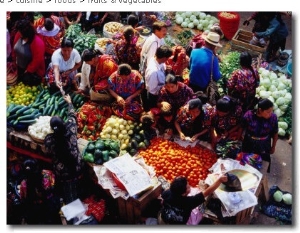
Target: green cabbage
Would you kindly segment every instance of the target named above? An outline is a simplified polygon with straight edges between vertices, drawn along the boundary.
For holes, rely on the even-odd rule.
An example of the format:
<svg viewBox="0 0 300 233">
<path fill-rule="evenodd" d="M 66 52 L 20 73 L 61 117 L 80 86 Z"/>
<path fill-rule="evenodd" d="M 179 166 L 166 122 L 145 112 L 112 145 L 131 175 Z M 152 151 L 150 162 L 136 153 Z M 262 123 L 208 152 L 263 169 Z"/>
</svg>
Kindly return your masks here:
<svg viewBox="0 0 300 233">
<path fill-rule="evenodd" d="M 278 127 L 284 129 L 285 131 L 288 127 L 288 124 L 286 122 L 280 121 L 278 123 Z"/>
<path fill-rule="evenodd" d="M 281 202 L 282 200 L 283 193 L 279 190 L 277 190 L 273 195 L 274 200 L 277 202 Z"/>
<path fill-rule="evenodd" d="M 284 129 L 280 128 L 278 128 L 278 135 L 284 137 L 286 135 L 286 131 Z"/>
<path fill-rule="evenodd" d="M 291 205 L 292 203 L 292 195 L 289 193 L 287 193 L 283 195 L 282 198 L 284 203 L 288 205 Z"/>
</svg>

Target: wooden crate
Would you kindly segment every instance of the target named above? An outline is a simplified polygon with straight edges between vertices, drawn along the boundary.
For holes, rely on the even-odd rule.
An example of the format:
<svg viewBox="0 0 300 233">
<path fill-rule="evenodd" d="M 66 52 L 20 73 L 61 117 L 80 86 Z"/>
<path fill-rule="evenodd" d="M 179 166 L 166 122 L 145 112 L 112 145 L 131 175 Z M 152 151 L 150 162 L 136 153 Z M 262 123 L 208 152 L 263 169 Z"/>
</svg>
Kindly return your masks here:
<svg viewBox="0 0 300 233">
<path fill-rule="evenodd" d="M 264 47 L 262 47 L 250 44 L 250 40 L 252 39 L 253 35 L 253 33 L 252 32 L 241 29 L 239 29 L 236 33 L 231 42 L 231 49 L 234 50 L 243 51 L 247 51 L 251 54 L 254 55 L 258 55 L 264 53 L 266 50 L 266 46 Z"/>
<path fill-rule="evenodd" d="M 119 214 L 120 217 L 124 223 L 131 224 L 136 224 L 141 222 L 141 214 L 143 210 L 144 210 L 148 203 L 156 198 L 160 195 L 162 191 L 162 187 L 160 183 L 159 182 L 156 186 L 149 190 L 148 190 L 144 193 L 137 199 L 130 197 L 126 200 L 120 197 L 117 199 Z"/>
<path fill-rule="evenodd" d="M 235 216 L 231 217 L 232 222 L 237 225 L 249 225 L 249 224 L 251 221 L 255 207 L 256 206 L 254 206 L 243 210 L 237 213 Z M 263 201 L 266 201 L 267 199 L 267 194 L 266 190 L 268 190 L 268 187 L 266 187 L 267 181 L 264 176 L 261 180 L 259 185 L 255 193 L 255 196 Z M 208 218 L 214 221 L 214 224 L 222 224 L 215 214 L 210 211 L 211 210 L 206 210 L 204 214 L 204 217 Z"/>
</svg>

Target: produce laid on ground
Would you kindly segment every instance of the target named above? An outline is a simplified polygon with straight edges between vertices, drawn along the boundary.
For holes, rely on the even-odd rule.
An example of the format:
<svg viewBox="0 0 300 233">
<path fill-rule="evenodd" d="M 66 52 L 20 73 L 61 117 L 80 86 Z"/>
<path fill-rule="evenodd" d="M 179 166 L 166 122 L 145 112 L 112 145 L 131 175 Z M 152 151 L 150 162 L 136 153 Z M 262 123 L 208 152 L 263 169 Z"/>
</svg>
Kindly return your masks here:
<svg viewBox="0 0 300 233">
<path fill-rule="evenodd" d="M 86 33 L 82 31 L 81 26 L 80 24 L 71 24 L 66 31 L 66 35 L 65 36 L 73 40 L 74 44 L 74 48 L 80 53 L 78 54 L 82 54 L 83 50 L 89 48 L 93 48 L 96 41 L 98 37 L 94 34 Z"/>
<path fill-rule="evenodd" d="M 36 98 L 37 95 L 42 91 L 43 87 L 39 86 L 28 86 L 23 83 L 24 82 L 19 82 L 19 83 L 13 86 L 8 86 L 10 87 L 6 90 L 7 104 L 8 105 L 14 103 L 14 104 L 23 105 L 28 105 L 32 103 Z"/>
<path fill-rule="evenodd" d="M 121 154 L 128 152 L 132 156 L 136 154 L 138 149 L 145 149 L 150 144 L 148 140 L 146 140 L 145 136 L 140 124 L 137 123 L 130 120 L 126 120 L 118 117 L 114 115 L 107 119 L 100 134 L 101 139 L 110 139 L 119 140 L 120 144 Z"/>
<path fill-rule="evenodd" d="M 98 139 L 94 141 L 90 141 L 86 146 L 83 151 L 83 158 L 86 162 L 93 163 L 97 165 L 101 165 L 105 162 L 109 161 L 109 160 L 119 156 L 120 150 L 120 145 L 118 140 L 107 139 L 103 139 L 99 138 Z"/>
<path fill-rule="evenodd" d="M 82 105 L 78 110 L 77 115 L 78 133 L 79 137 L 84 138 L 82 139 L 94 140 L 100 137 L 100 133 L 101 133 L 105 123 L 108 117 L 109 118 L 110 117 L 112 113 L 110 108 L 111 107 L 98 105 L 87 102 Z"/>
<path fill-rule="evenodd" d="M 292 80 L 287 78 L 286 74 L 280 73 L 277 74 L 274 72 L 261 67 L 259 68 L 260 78 L 260 84 L 256 91 L 257 96 L 263 98 L 267 98 L 271 100 L 274 104 L 273 109 L 278 118 L 279 133 L 278 131 L 279 136 L 286 136 L 286 134 L 291 135 L 292 125 Z"/>
<path fill-rule="evenodd" d="M 67 120 L 68 107 L 67 109 L 68 104 L 63 98 L 60 91 L 50 94 L 48 89 L 44 88 L 39 94 L 35 96 L 35 100 L 28 105 L 24 105 L 16 104 L 12 103 L 8 105 L 6 110 L 7 122 L 8 126 L 13 126 L 11 127 L 22 129 L 26 129 L 30 125 L 36 122 L 36 119 L 40 116 L 52 116 L 56 115 L 60 116 L 63 120 Z M 84 101 L 84 96 L 72 92 L 69 93 L 72 100 L 73 105 L 76 110 L 83 105 Z M 31 88 L 25 85 L 24 84 L 23 90 L 31 90 L 35 88 L 33 87 Z"/>
<path fill-rule="evenodd" d="M 187 11 L 185 12 L 177 12 L 175 16 L 175 22 L 179 25 L 184 28 L 191 28 L 189 29 L 197 28 L 198 30 L 205 31 L 210 29 L 214 24 L 219 22 L 219 20 L 215 17 L 210 15 L 203 12 L 199 12 L 195 11 L 196 12 Z"/>
<path fill-rule="evenodd" d="M 189 146 L 185 148 L 174 142 L 169 141 L 161 138 L 153 138 L 148 148 L 139 151 L 139 156 L 142 156 L 147 164 L 154 167 L 157 176 L 162 176 L 170 182 L 177 176 L 183 176 L 187 177 L 189 184 L 194 187 L 199 184 L 199 180 L 205 180 L 209 172 L 208 169 L 217 161 L 217 157 L 215 153 L 210 150 L 199 145 L 192 147 Z"/>
<path fill-rule="evenodd" d="M 240 68 L 240 53 L 236 51 L 232 51 L 225 54 L 221 54 L 221 56 L 222 62 L 218 63 L 220 64 L 220 72 L 222 76 L 221 79 L 219 79 L 217 83 L 218 87 L 218 91 L 221 96 L 227 94 L 227 82 L 231 75 L 233 71 L 234 71 Z"/>
</svg>

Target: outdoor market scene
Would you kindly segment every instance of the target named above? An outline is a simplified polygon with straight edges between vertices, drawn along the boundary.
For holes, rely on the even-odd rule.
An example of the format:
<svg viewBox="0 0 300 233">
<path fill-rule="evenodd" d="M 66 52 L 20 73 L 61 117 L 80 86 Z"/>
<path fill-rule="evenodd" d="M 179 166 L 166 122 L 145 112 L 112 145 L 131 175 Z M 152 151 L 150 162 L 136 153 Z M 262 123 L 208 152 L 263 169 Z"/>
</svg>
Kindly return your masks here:
<svg viewBox="0 0 300 233">
<path fill-rule="evenodd" d="M 200 225 L 292 225 L 293 167 L 292 147 L 293 59 L 292 30 L 292 12 L 211 12 L 197 11 L 163 12 L 23 12 L 7 12 L 7 62 L 6 108 L 7 128 L 6 143 L 7 149 L 7 225 Z"/>
</svg>

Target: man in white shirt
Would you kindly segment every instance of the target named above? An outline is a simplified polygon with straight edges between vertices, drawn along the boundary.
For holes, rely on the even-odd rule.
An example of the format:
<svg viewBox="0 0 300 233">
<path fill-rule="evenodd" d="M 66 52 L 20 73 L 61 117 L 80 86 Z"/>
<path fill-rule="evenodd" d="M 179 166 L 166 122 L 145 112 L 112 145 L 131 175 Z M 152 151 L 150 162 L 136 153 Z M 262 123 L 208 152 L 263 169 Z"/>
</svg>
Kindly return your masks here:
<svg viewBox="0 0 300 233">
<path fill-rule="evenodd" d="M 143 76 L 144 74 L 147 66 L 150 58 L 154 57 L 155 54 L 158 47 L 165 44 L 164 39 L 164 38 L 167 34 L 167 26 L 164 22 L 158 21 L 157 21 L 153 23 L 152 30 L 152 35 L 148 37 L 143 45 L 141 52 L 141 62 L 139 63 L 143 64 L 145 60 L 146 66 L 144 67 L 140 67 L 140 71 Z"/>
<path fill-rule="evenodd" d="M 145 84 L 147 92 L 147 99 L 143 101 L 143 106 L 145 111 L 149 111 L 151 107 L 152 108 L 157 107 L 157 100 L 160 89 L 164 86 L 166 74 L 165 75 L 166 67 L 165 63 L 170 56 L 172 56 L 172 49 L 165 45 L 163 45 L 158 48 L 157 49 L 155 55 L 149 59 L 148 65 L 145 74 Z"/>
</svg>

